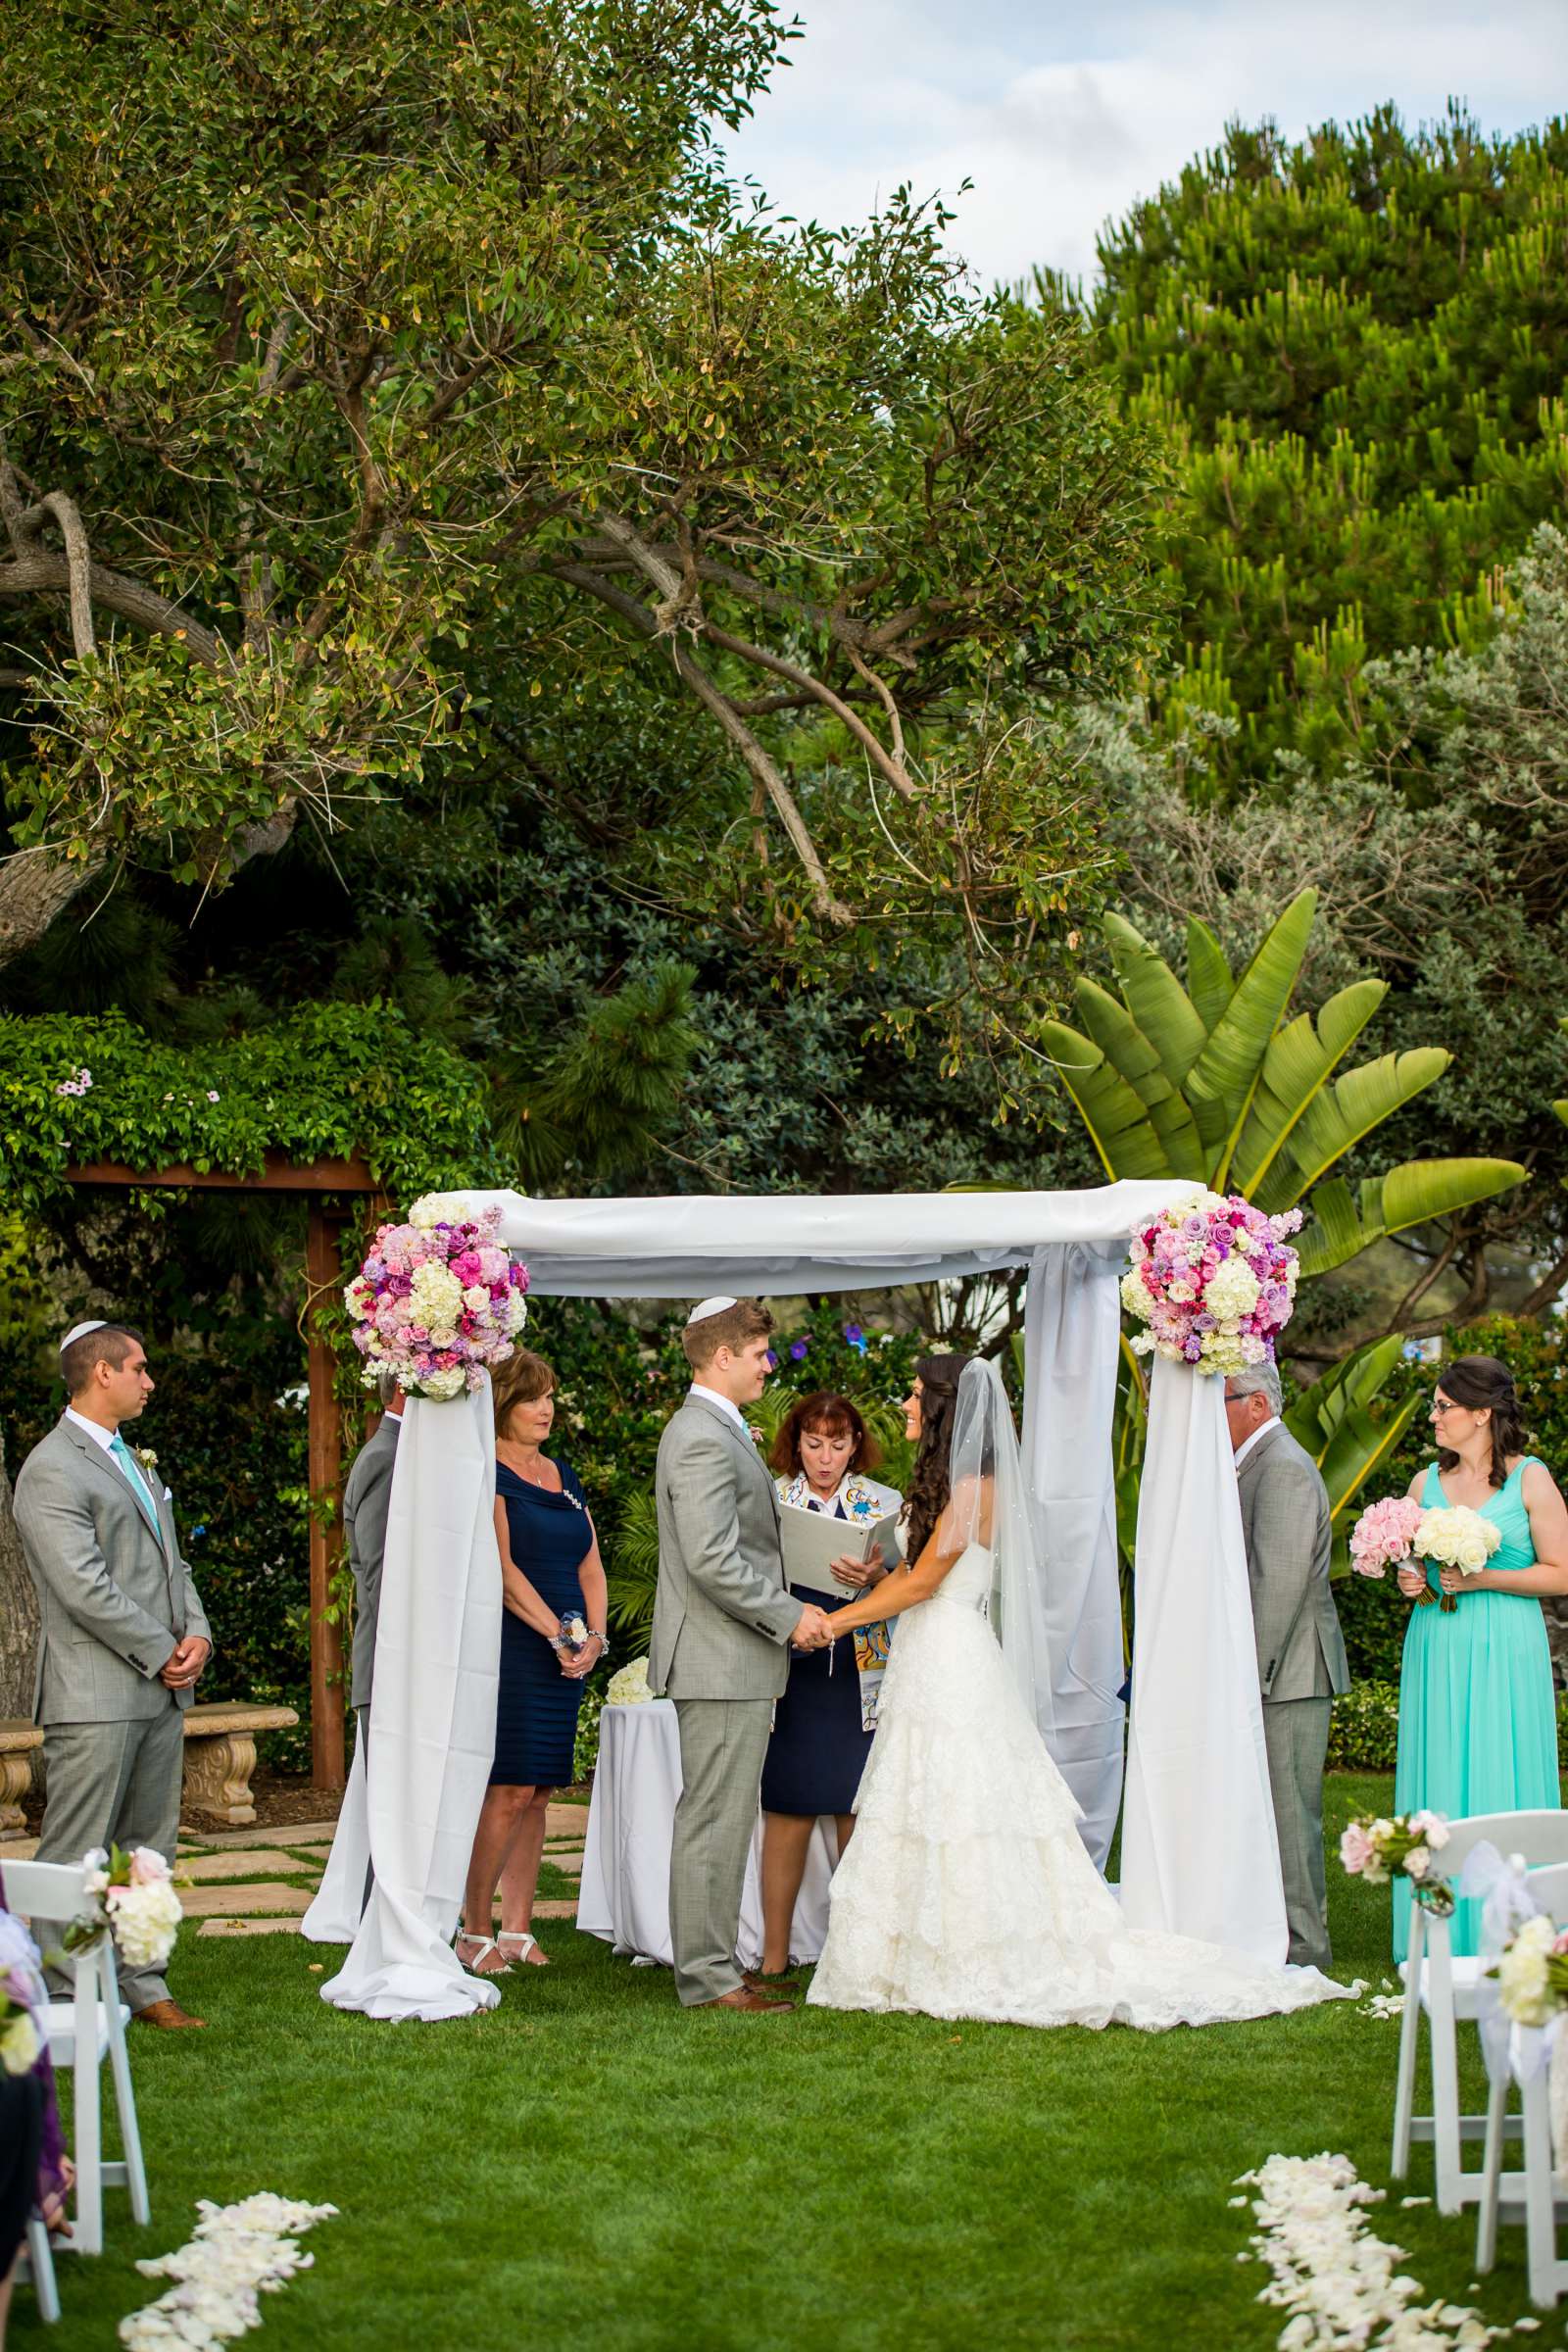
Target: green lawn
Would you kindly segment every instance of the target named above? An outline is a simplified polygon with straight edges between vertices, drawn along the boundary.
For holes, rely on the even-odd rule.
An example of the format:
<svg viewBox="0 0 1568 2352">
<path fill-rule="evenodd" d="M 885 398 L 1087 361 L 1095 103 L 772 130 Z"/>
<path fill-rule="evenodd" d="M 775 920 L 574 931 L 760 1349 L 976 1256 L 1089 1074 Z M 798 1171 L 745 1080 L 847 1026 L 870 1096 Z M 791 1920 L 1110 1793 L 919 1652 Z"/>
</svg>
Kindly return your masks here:
<svg viewBox="0 0 1568 2352">
<path fill-rule="evenodd" d="M 563 1923 L 550 1923 L 555 1967 L 506 1980 L 501 2010 L 474 2022 L 431 2028 L 372 2026 L 321 2006 L 312 1948 L 293 1936 L 184 1942 L 174 1989 L 212 2022 L 201 2037 L 134 2035 L 136 2080 L 153 2189 L 154 2224 L 138 2233 L 111 2191 L 106 2257 L 62 2263 L 66 2324 L 47 2332 L 20 2292 L 12 2341 L 29 2346 L 112 2345 L 116 2321 L 150 2294 L 132 2260 L 184 2238 L 198 2195 L 225 2201 L 264 2187 L 342 2208 L 311 2240 L 318 2268 L 264 2306 L 267 2345 L 432 2352 L 901 2352 L 924 2348 L 1192 2347 L 1194 2352 L 1274 2344 L 1280 2319 L 1252 2301 L 1263 2274 L 1235 2260 L 1250 2217 L 1228 2207 L 1234 2177 L 1272 2152 L 1346 2151 L 1369 2180 L 1385 2186 L 1396 2029 L 1338 2004 L 1291 2019 L 1160 2036 L 970 2027 L 807 2012 L 769 2019 L 679 2012 L 665 1971 L 634 1970 Z M 1526 2312 L 1521 2231 L 1504 2232 L 1504 2260 L 1484 2294 L 1471 2296 L 1473 2223 L 1398 2208 L 1399 2190 L 1372 2224 L 1403 2246 L 1428 2294 L 1477 2302 L 1499 2324 Z M 1388 1894 L 1350 1885 L 1333 1864 L 1331 1895 L 1339 1972 L 1386 1978 Z M 1386 1780 L 1332 1781 L 1333 1836 L 1350 1810 L 1390 1801 Z M 1418 2149 L 1409 2192 L 1430 2191 L 1430 2152 Z"/>
</svg>

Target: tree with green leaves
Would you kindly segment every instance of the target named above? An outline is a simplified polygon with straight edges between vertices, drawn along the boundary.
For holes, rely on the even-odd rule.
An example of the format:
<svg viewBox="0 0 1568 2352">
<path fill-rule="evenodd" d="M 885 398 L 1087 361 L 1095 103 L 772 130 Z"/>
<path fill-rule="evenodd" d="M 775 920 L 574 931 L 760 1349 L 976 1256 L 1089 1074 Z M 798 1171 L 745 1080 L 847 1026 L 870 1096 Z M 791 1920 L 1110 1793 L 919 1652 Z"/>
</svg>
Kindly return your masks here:
<svg viewBox="0 0 1568 2352">
<path fill-rule="evenodd" d="M 125 0 L 107 35 L 97 0 L 41 0 L 11 31 L 13 104 L 1 125 L 1 594 L 21 629 L 10 793 L 18 855 L 0 867 L 0 953 L 23 950 L 83 887 L 137 859 L 207 891 L 309 823 L 330 837 L 375 801 L 503 748 L 551 795 L 550 736 L 593 733 L 625 705 L 657 728 L 690 711 L 719 749 L 716 793 L 638 848 L 643 880 L 672 905 L 748 908 L 804 967 L 925 947 L 926 920 L 987 976 L 1047 968 L 1096 847 L 1079 792 L 1015 722 L 1030 697 L 1113 687 L 1151 645 L 1143 437 L 1116 418 L 1073 318 L 968 292 L 942 245 L 943 216 L 898 196 L 860 232 L 780 222 L 724 184 L 711 132 L 750 109 L 789 36 L 769 0 L 514 0 L 247 10 L 231 0 Z"/>
<path fill-rule="evenodd" d="M 1442 122 L 1410 132 L 1388 106 L 1347 128 L 1328 123 L 1292 143 L 1270 122 L 1241 126 L 1106 232 L 1099 245 L 1102 276 L 1088 305 L 1128 416 L 1158 428 L 1173 467 L 1167 545 L 1185 652 L 1154 689 L 1165 723 L 1179 731 L 1196 709 L 1235 722 L 1203 745 L 1207 783 L 1227 790 L 1267 777 L 1281 749 L 1334 767 L 1378 730 L 1378 695 L 1365 664 L 1412 646 L 1482 642 L 1494 619 L 1496 568 L 1518 555 L 1539 522 L 1561 515 L 1568 419 L 1568 121 L 1491 139 L 1456 106 Z"/>
</svg>

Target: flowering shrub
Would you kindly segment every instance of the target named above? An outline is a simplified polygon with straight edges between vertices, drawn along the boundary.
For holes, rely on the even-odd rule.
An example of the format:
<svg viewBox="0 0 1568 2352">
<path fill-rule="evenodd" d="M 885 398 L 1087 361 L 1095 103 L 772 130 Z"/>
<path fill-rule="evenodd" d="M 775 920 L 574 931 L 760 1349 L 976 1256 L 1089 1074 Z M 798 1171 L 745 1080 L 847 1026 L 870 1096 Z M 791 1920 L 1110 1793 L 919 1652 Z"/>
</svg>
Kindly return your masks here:
<svg viewBox="0 0 1568 2352">
<path fill-rule="evenodd" d="M 487 1369 L 509 1358 L 526 1320 L 527 1270 L 499 1244 L 500 1209 L 489 1207 L 475 1219 L 466 1215 L 463 1195 L 430 1195 L 414 1204 L 407 1224 L 381 1226 L 360 1272 L 344 1291 L 354 1344 L 366 1360 L 363 1378 L 369 1387 L 382 1367 L 393 1369 L 406 1394 L 444 1400 L 483 1386 Z"/>
<path fill-rule="evenodd" d="M 1155 1352 L 1205 1372 L 1226 1375 L 1274 1359 L 1277 1336 L 1292 1316 L 1299 1259 L 1285 1238 L 1302 1222 L 1298 1209 L 1267 1217 L 1240 1197 L 1204 1193 L 1190 1204 L 1171 1208 L 1136 1234 L 1131 1244 L 1131 1265 L 1121 1284 L 1122 1304 L 1145 1327 L 1130 1343 L 1137 1353 Z"/>
</svg>

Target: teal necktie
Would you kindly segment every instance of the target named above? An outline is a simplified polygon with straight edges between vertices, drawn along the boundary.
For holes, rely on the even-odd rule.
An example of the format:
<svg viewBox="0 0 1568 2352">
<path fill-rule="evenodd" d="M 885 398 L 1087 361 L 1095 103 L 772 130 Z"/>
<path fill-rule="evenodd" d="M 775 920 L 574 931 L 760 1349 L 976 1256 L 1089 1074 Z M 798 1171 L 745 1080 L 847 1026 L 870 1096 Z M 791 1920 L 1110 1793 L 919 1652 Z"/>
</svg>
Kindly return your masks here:
<svg viewBox="0 0 1568 2352">
<path fill-rule="evenodd" d="M 161 1533 L 158 1510 L 143 1476 L 130 1450 L 117 1429 L 111 1441 L 110 1450 L 118 1465 L 143 1505 L 153 1528 Z"/>
</svg>

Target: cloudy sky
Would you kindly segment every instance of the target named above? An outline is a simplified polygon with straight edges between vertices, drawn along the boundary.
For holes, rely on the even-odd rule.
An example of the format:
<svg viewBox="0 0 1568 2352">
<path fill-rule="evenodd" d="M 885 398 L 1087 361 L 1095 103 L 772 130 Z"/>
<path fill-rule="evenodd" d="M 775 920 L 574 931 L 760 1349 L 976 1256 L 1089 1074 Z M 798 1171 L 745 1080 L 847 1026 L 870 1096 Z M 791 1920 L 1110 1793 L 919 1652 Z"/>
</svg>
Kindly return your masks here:
<svg viewBox="0 0 1568 2352">
<path fill-rule="evenodd" d="M 863 218 L 905 178 L 922 194 L 974 181 L 950 238 L 986 279 L 1021 275 L 1038 260 L 1078 274 L 1093 270 L 1096 229 L 1219 136 L 1228 118 L 1272 115 L 1292 133 L 1330 117 L 1346 121 L 1392 97 L 1409 122 L 1440 115 L 1449 94 L 1464 98 L 1488 129 L 1510 131 L 1568 106 L 1568 4 L 1563 0 L 1103 0 L 1095 8 L 1042 0 L 795 0 L 807 33 L 729 152 L 785 211 L 834 223 Z"/>
</svg>

